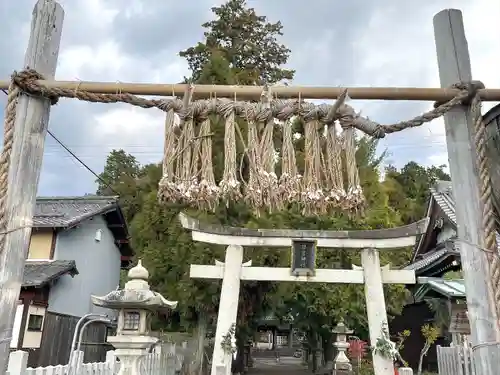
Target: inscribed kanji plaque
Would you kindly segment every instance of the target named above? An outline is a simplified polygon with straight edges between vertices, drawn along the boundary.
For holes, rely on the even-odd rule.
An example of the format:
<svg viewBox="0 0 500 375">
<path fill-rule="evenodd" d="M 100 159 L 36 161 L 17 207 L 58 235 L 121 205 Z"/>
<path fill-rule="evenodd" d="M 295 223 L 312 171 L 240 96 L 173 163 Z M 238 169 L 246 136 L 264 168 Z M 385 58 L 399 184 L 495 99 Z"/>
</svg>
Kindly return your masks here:
<svg viewBox="0 0 500 375">
<path fill-rule="evenodd" d="M 294 276 L 314 276 L 315 272 L 315 263 L 316 241 L 311 241 L 299 240 L 292 242 L 292 260 L 291 271 Z"/>
<path fill-rule="evenodd" d="M 470 334 L 470 327 L 469 320 L 467 314 L 467 304 L 453 304 L 451 310 L 451 318 L 450 322 L 449 331 L 451 333 Z"/>
</svg>

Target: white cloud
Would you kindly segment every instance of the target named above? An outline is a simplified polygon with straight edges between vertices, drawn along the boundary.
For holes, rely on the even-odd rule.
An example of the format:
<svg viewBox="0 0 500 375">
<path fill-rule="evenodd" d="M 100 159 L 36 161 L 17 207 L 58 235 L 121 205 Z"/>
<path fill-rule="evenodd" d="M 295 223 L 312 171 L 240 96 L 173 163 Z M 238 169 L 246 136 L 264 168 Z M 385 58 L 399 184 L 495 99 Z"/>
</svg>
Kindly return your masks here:
<svg viewBox="0 0 500 375">
<path fill-rule="evenodd" d="M 109 153 L 112 149 L 121 147 L 133 154 L 143 163 L 152 163 L 161 160 L 163 150 L 164 114 L 158 111 L 142 109 L 129 106 L 121 106 L 107 111 L 94 117 L 95 138 L 93 141 L 106 146 L 99 152 Z"/>
<path fill-rule="evenodd" d="M 471 58 L 473 77 L 483 81 L 487 87 L 500 87 L 500 72 L 497 68 L 495 62 L 500 60 L 500 49 L 497 42 L 500 27 L 496 21 L 500 15 L 500 3 L 493 0 L 462 1 L 458 0 L 442 0 L 431 3 L 416 3 L 404 13 L 401 9 L 409 4 L 400 3 L 401 8 L 397 12 L 392 8 L 382 7 L 372 18 L 363 36 L 355 42 L 360 58 L 358 81 L 366 85 L 385 86 L 439 87 L 439 79 L 433 32 L 433 16 L 443 8 L 457 8 L 462 9 Z M 402 165 L 408 161 L 401 158 L 409 154 L 415 154 L 424 164 L 448 164 L 444 123 L 441 118 L 418 129 L 407 130 L 401 134 L 389 136 L 382 143 L 394 157 L 390 162 Z M 366 102 L 355 106 L 363 109 L 363 113 L 375 119 L 388 116 L 397 104 L 389 102 Z M 415 110 L 407 110 L 403 118 L 393 119 L 393 121 L 405 120 L 413 117 L 421 112 L 415 106 Z M 485 103 L 483 107 L 485 111 L 492 107 L 495 103 Z M 431 103 L 426 103 L 427 110 L 431 108 Z"/>
</svg>

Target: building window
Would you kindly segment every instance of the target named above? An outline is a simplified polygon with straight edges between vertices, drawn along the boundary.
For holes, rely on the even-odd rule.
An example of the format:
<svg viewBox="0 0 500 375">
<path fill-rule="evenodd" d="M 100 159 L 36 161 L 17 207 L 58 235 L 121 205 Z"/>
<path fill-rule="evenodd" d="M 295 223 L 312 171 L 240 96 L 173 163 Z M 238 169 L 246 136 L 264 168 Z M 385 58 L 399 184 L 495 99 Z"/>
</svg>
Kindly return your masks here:
<svg viewBox="0 0 500 375">
<path fill-rule="evenodd" d="M 30 314 L 28 319 L 27 330 L 30 331 L 41 331 L 42 329 L 43 319 L 43 315 L 34 314 Z"/>
<path fill-rule="evenodd" d="M 141 313 L 133 311 L 135 312 L 125 312 L 123 328 L 125 330 L 139 330 L 140 324 L 140 314 Z"/>
</svg>

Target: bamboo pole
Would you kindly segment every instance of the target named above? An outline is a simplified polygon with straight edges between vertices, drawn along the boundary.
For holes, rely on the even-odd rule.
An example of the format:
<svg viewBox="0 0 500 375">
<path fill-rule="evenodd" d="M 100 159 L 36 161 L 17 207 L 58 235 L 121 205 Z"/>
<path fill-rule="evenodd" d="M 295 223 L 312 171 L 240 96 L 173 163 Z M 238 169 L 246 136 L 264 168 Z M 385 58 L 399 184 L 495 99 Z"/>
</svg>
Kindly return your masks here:
<svg viewBox="0 0 500 375">
<path fill-rule="evenodd" d="M 152 96 L 182 96 L 189 85 L 183 84 L 162 84 L 140 83 L 107 82 L 72 81 L 40 80 L 36 82 L 47 89 L 56 88 L 104 94 L 110 94 L 127 93 L 135 95 Z M 353 99 L 378 100 L 434 101 L 442 102 L 450 100 L 459 92 L 455 89 L 439 88 L 386 87 L 353 87 L 347 88 L 349 97 Z M 251 100 L 259 100 L 264 87 L 260 86 L 194 85 L 193 99 L 200 99 L 212 97 L 224 97 Z M 325 99 L 337 99 L 344 91 L 346 87 L 310 86 L 272 86 L 273 94 L 280 98 Z M 500 101 L 500 89 L 479 89 L 480 96 L 483 101 Z M 7 89 L 10 81 L 0 81 L 0 89 Z"/>
</svg>

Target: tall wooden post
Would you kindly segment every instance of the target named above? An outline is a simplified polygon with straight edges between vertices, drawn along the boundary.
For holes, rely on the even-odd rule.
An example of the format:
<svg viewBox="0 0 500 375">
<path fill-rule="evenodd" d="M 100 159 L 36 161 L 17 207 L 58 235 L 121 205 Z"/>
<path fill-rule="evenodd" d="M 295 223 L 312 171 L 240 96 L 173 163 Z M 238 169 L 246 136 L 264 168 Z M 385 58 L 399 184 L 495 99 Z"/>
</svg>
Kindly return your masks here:
<svg viewBox="0 0 500 375">
<path fill-rule="evenodd" d="M 50 101 L 45 99 L 22 95 L 18 100 L 15 125 L 14 138 L 9 175 L 9 193 L 6 213 L 8 218 L 7 229 L 13 231 L 6 235 L 5 247 L 0 256 L 0 374 L 6 373 L 14 319 L 22 281 L 25 261 L 29 246 L 31 233 L 31 226 L 43 156 L 45 137 L 47 132 L 50 109 Z M 53 0 L 39 0 L 34 7 L 30 36 L 24 66 L 34 69 L 49 79 L 54 79 L 58 56 L 64 15 L 62 7 Z"/>
<path fill-rule="evenodd" d="M 449 162 L 456 205 L 457 228 L 462 267 L 464 273 L 469 317 L 471 328 L 477 374 L 492 375 L 497 374 L 500 361 L 500 350 L 497 344 L 500 340 L 500 334 L 497 321 L 498 319 L 492 294 L 487 254 L 481 249 L 483 233 L 478 185 L 478 169 L 474 144 L 473 129 L 474 125 L 468 107 L 456 107 L 444 116 Z M 434 28 L 441 86 L 446 88 L 457 82 L 470 82 L 472 78 L 468 47 L 465 35 L 461 11 L 453 9 L 440 11 L 434 18 Z"/>
</svg>

